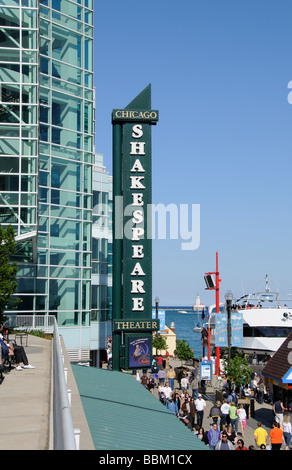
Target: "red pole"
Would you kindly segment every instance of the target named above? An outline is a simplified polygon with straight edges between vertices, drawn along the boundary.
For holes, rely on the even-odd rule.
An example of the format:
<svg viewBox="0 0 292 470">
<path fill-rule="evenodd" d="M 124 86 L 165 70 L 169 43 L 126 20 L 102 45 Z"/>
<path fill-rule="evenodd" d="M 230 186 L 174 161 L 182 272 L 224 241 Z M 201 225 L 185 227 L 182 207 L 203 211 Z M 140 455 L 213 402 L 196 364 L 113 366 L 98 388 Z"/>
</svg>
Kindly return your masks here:
<svg viewBox="0 0 292 470">
<path fill-rule="evenodd" d="M 210 328 L 208 328 L 208 359 L 210 362 L 210 341 L 211 333 Z"/>
<path fill-rule="evenodd" d="M 204 273 L 207 275 L 215 274 L 216 277 L 215 282 L 215 287 L 210 287 L 208 282 L 206 282 L 207 286 L 207 289 L 215 289 L 216 291 L 216 310 L 215 314 L 220 312 L 219 301 L 219 284 L 221 281 L 219 278 L 218 256 L 218 252 L 216 252 L 216 272 L 208 273 Z M 220 348 L 216 346 L 216 371 L 215 375 L 219 375 L 220 371 Z M 211 334 L 210 325 L 209 323 L 208 330 L 208 359 L 210 362 L 210 338 Z"/>
<path fill-rule="evenodd" d="M 219 313 L 219 284 L 220 280 L 219 277 L 218 258 L 218 252 L 216 252 L 216 313 Z M 220 347 L 216 347 L 216 375 L 219 375 L 220 371 Z"/>
</svg>

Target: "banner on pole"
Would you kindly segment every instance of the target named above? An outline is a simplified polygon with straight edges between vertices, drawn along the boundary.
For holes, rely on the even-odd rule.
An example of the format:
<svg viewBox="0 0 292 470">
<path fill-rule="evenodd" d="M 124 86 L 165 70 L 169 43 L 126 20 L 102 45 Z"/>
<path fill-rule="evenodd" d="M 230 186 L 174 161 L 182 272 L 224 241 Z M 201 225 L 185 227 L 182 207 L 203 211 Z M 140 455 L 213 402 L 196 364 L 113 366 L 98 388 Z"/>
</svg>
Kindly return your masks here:
<svg viewBox="0 0 292 470">
<path fill-rule="evenodd" d="M 228 324 L 228 320 L 227 313 L 216 313 L 215 316 L 215 346 L 218 347 L 228 347 L 228 339 L 227 334 Z"/>
<path fill-rule="evenodd" d="M 232 347 L 243 347 L 243 314 L 238 312 L 233 312 L 231 315 L 231 343 Z"/>
</svg>

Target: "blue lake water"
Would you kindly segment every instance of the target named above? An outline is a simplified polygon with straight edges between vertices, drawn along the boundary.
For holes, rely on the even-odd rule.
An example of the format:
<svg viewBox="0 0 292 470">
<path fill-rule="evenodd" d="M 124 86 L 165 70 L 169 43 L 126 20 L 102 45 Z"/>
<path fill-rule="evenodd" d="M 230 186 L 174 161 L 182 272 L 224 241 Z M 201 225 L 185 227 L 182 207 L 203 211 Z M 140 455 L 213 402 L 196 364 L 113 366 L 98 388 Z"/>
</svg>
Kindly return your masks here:
<svg viewBox="0 0 292 470">
<path fill-rule="evenodd" d="M 199 324 L 202 329 L 203 325 L 203 321 L 201 312 L 196 312 L 185 310 L 191 307 L 159 307 L 159 310 L 165 310 L 165 320 L 166 326 L 170 327 L 172 321 L 175 325 L 175 332 L 177 336 L 177 340 L 185 339 L 187 343 L 189 343 L 191 349 L 193 349 L 195 357 L 199 358 L 203 353 L 201 337 L 201 332 L 192 330 Z M 188 313 L 179 313 L 184 310 Z"/>
</svg>

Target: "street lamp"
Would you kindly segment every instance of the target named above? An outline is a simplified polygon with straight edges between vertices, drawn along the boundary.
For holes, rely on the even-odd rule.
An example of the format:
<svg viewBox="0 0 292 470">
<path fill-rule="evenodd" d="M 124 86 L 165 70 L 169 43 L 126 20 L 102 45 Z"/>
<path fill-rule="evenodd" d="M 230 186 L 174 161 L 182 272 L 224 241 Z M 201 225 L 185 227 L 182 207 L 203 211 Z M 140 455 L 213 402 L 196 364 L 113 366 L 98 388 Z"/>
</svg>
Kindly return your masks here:
<svg viewBox="0 0 292 470">
<path fill-rule="evenodd" d="M 159 299 L 157 296 L 155 299 L 156 314 L 156 320 L 158 320 L 158 311 L 159 303 Z"/>
<path fill-rule="evenodd" d="M 230 367 L 231 357 L 231 326 L 230 322 L 231 312 L 231 304 L 233 299 L 233 295 L 231 291 L 229 290 L 228 290 L 225 295 L 225 298 L 227 306 L 228 327 L 228 367 Z"/>
</svg>

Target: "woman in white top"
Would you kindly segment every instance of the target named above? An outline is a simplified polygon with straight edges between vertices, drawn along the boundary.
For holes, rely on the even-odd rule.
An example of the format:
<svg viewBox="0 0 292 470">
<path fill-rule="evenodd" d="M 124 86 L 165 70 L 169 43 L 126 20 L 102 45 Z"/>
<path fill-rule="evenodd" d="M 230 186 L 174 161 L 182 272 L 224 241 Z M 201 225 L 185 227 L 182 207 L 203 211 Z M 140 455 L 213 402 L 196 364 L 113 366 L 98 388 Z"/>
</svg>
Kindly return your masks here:
<svg viewBox="0 0 292 470">
<path fill-rule="evenodd" d="M 241 432 L 243 439 L 244 437 L 244 430 L 246 423 L 246 412 L 244 408 L 243 404 L 240 404 L 238 409 L 237 412 L 239 418 L 239 422 L 241 427 Z"/>
<path fill-rule="evenodd" d="M 186 377 L 187 376 L 183 376 L 181 379 L 180 386 L 181 384 L 181 390 L 183 391 L 188 389 L 188 381 Z"/>
<path fill-rule="evenodd" d="M 286 450 L 289 450 L 292 434 L 292 428 L 290 420 L 290 415 L 287 413 L 285 413 L 283 419 L 283 425 L 282 423 L 283 429 L 284 437 L 286 445 Z"/>
</svg>

